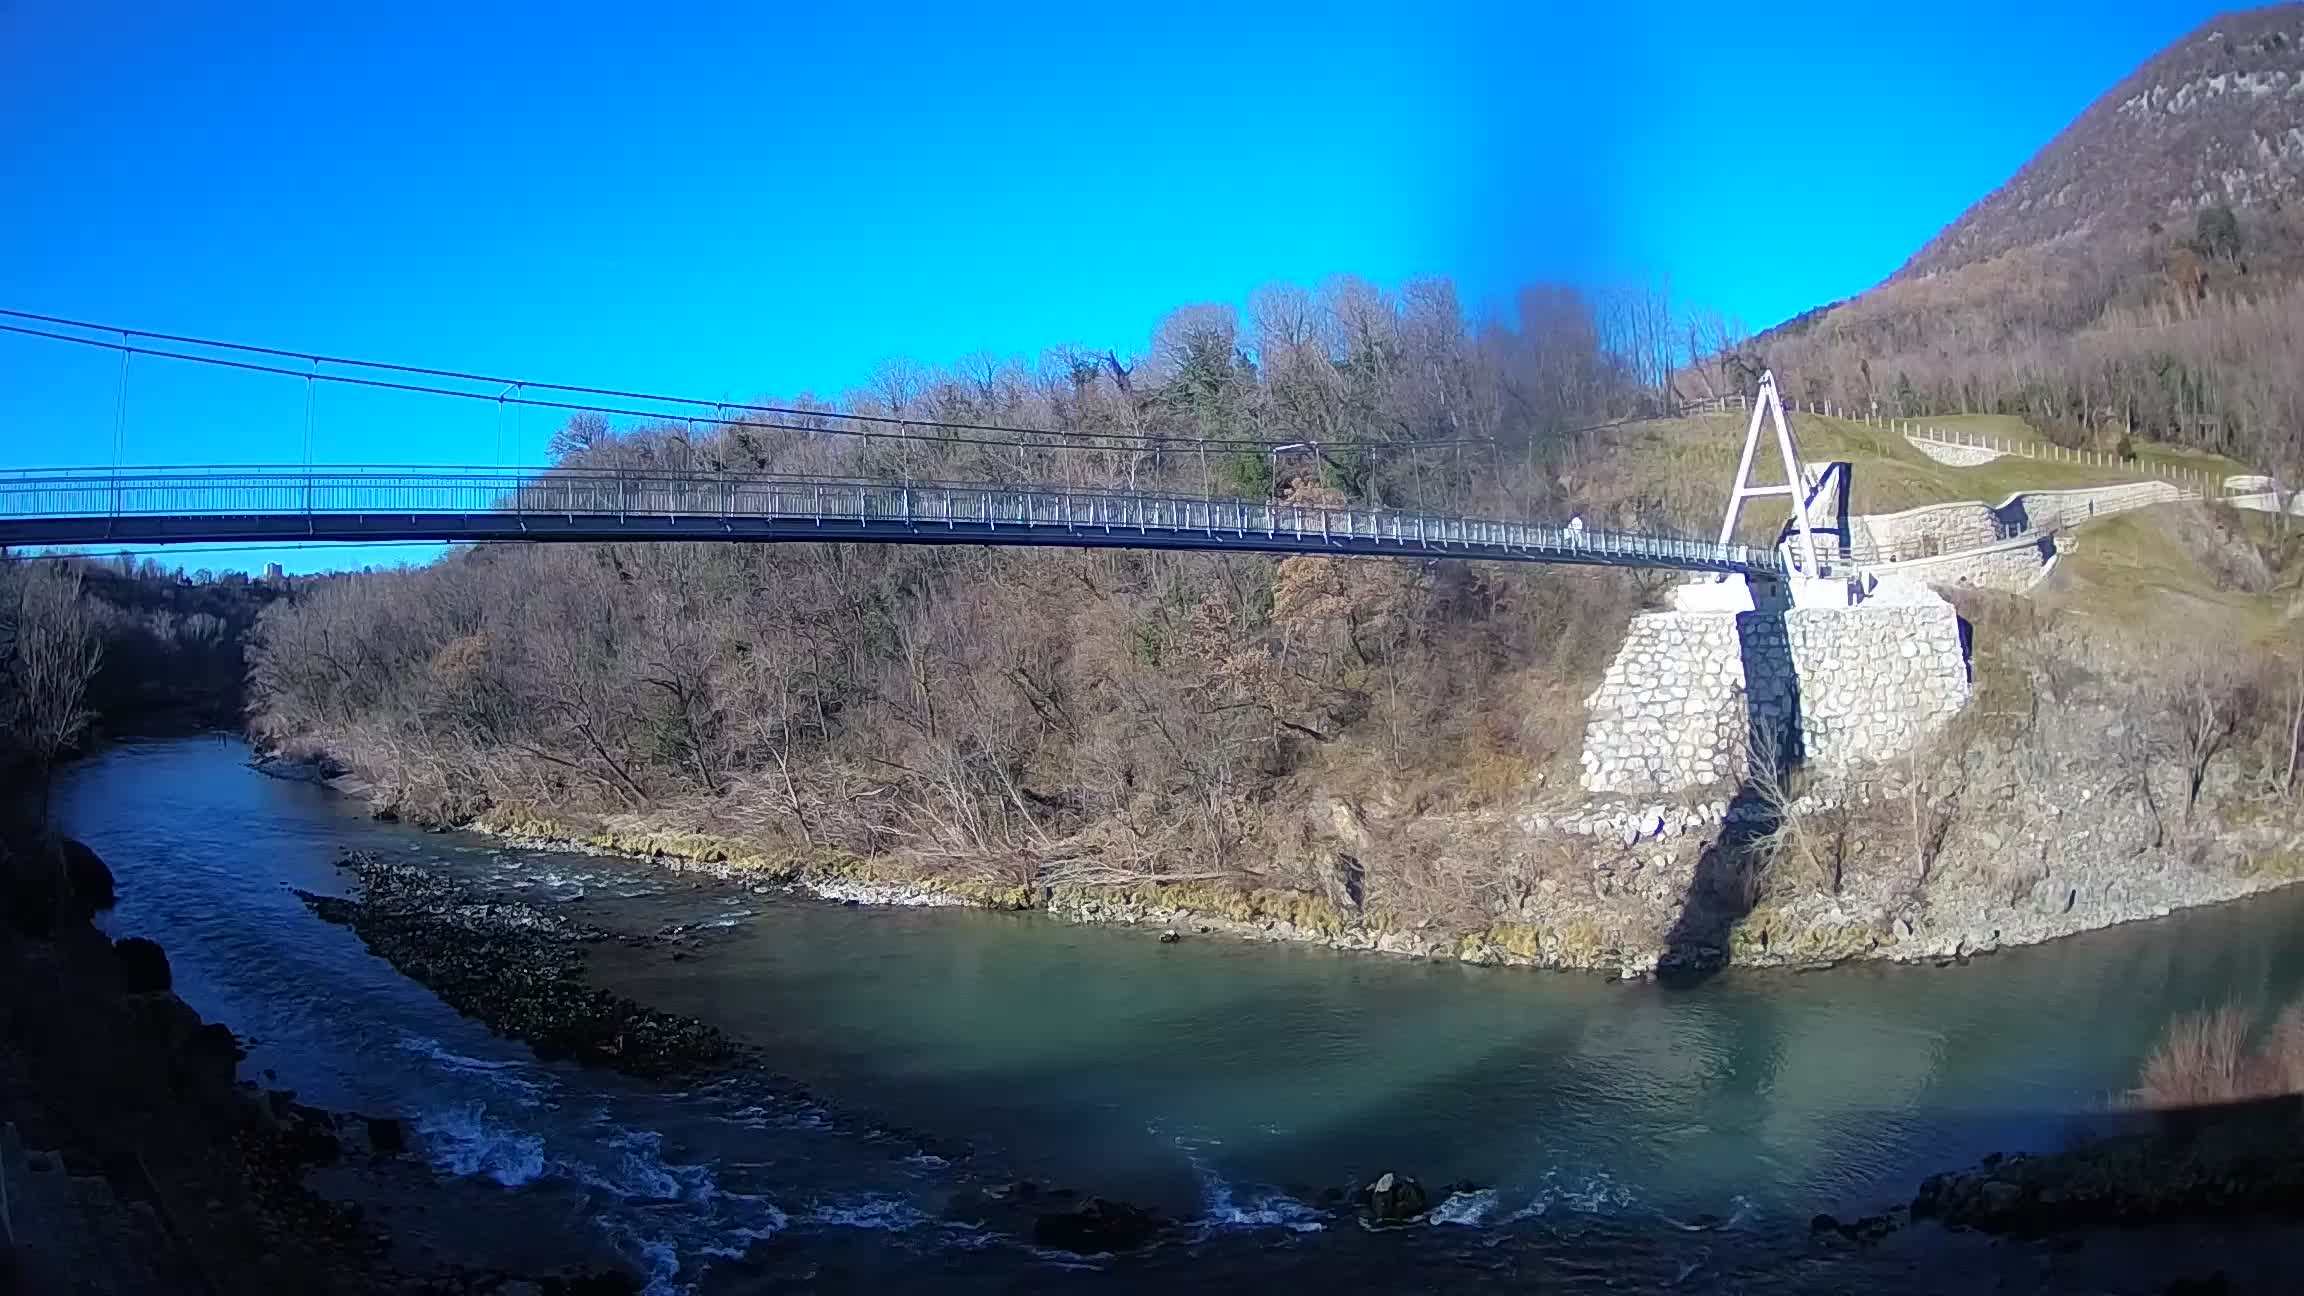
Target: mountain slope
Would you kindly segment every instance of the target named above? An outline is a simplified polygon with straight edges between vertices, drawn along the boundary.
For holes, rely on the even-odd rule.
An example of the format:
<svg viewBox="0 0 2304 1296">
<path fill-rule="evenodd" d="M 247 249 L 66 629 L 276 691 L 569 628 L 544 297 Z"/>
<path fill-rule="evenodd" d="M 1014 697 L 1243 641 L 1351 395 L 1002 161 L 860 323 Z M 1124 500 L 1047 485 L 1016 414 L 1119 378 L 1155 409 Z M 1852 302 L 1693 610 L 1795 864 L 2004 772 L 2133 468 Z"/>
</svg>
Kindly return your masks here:
<svg viewBox="0 0 2304 1296">
<path fill-rule="evenodd" d="M 2095 235 L 2144 233 L 2152 223 L 2189 227 L 2197 213 L 2215 205 L 2255 209 L 2304 191 L 2304 3 L 2219 16 L 2151 59 L 2098 100 L 2010 180 L 1923 247 L 1895 278 L 1930 276 L 2022 248 Z"/>
<path fill-rule="evenodd" d="M 1762 369 L 1773 369 L 1793 397 L 1909 417 L 1975 412 L 2019 416 L 2061 442 L 2111 448 L 2128 439 L 2166 440 L 2292 475 L 2304 475 L 2304 163 L 2304 3 L 2221 16 L 2155 56 L 2100 98 L 2015 176 L 1947 227 L 1887 281 L 1856 297 L 1812 310 L 1710 357 L 1707 390 L 1746 388 Z"/>
</svg>

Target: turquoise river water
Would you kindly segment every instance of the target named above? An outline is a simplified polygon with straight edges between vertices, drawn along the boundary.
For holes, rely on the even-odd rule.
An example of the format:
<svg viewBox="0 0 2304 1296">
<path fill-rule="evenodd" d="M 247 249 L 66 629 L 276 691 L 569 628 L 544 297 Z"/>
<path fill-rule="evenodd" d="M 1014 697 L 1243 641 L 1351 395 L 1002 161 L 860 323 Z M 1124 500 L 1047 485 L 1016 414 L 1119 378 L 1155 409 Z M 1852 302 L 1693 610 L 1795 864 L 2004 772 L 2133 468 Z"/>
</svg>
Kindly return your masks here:
<svg viewBox="0 0 2304 1296">
<path fill-rule="evenodd" d="M 1861 1214 L 1907 1200 L 1921 1177 L 1998 1151 L 2049 1150 L 2095 1126 L 2172 1015 L 2237 997 L 2274 1007 L 2304 990 L 2304 889 L 1946 967 L 1854 966 L 1812 974 L 1730 972 L 1693 988 L 1199 939 L 1163 946 L 1149 932 L 1071 925 L 1036 915 L 844 907 L 604 858 L 506 849 L 489 839 L 380 824 L 329 791 L 257 775 L 238 741 L 209 737 L 121 745 L 72 769 L 58 795 L 63 824 L 112 863 L 122 894 L 110 930 L 160 939 L 189 1002 L 252 1040 L 250 1062 L 319 1106 L 408 1114 L 434 1171 L 519 1204 L 649 1274 L 658 1291 L 1259 1289 L 1279 1283 L 1423 1290 L 2160 1290 L 2165 1239 L 2052 1250 L 1910 1227 L 1874 1249 L 1813 1242 L 1812 1213 Z M 730 1084 L 681 1091 L 551 1063 L 459 1016 L 298 902 L 289 888 L 343 892 L 334 862 L 346 848 L 401 853 L 619 931 L 701 924 L 691 958 L 657 947 L 596 946 L 595 979 L 650 1005 L 703 1018 L 750 1042 L 819 1101 L 778 1101 Z M 1175 1239 L 1138 1256 L 1086 1260 L 1046 1253 L 941 1218 L 952 1193 L 1020 1177 L 1155 1206 L 1184 1223 Z M 1429 1225 L 1373 1231 L 1322 1205 L 1323 1195 L 1388 1170 L 1478 1186 L 1447 1197 Z M 2257 1237 L 2269 1273 L 2298 1256 Z"/>
</svg>

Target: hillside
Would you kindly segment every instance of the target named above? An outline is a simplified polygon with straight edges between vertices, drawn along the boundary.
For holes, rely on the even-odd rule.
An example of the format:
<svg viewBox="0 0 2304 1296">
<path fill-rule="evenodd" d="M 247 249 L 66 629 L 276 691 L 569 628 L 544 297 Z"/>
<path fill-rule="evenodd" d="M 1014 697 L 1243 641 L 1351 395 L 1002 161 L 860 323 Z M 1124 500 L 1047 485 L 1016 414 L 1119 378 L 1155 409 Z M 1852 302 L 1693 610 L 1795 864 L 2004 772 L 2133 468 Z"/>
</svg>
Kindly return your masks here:
<svg viewBox="0 0 2304 1296">
<path fill-rule="evenodd" d="M 2221 16 L 2157 55 L 2109 90 L 2001 188 L 1980 200 L 1875 289 L 1810 311 L 1741 344 L 1716 349 L 1711 389 L 1732 390 L 1772 367 L 1793 396 L 1908 417 L 1969 413 L 2020 416 L 2063 444 L 2111 449 L 2132 438 L 2170 441 L 2280 471 L 2304 467 L 2304 199 L 2304 4 Z"/>
<path fill-rule="evenodd" d="M 2268 208 L 2304 188 L 2304 5 L 2285 5 L 2217 17 L 2154 57 L 2102 96 L 2000 189 L 1983 199 L 1920 250 L 1895 276 L 1898 281 L 1933 276 L 2008 253 L 2070 239 L 2145 234 L 2152 225 L 2188 228 L 2198 213 L 2221 204 L 2236 210 Z"/>
</svg>

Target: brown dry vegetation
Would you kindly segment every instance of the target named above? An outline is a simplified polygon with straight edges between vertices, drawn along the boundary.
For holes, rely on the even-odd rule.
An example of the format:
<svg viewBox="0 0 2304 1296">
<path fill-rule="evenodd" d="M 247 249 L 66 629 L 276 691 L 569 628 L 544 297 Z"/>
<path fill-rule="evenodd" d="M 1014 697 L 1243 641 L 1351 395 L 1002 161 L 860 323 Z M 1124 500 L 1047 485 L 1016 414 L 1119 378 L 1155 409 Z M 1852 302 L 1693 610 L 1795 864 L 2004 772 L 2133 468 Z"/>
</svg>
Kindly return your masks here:
<svg viewBox="0 0 2304 1296">
<path fill-rule="evenodd" d="M 2290 276 L 2260 271 L 2251 279 L 2234 274 L 2182 289 L 2166 283 L 2160 247 L 2113 244 L 2019 252 L 1930 280 L 1891 283 L 1802 325 L 1777 331 L 1741 351 L 1743 368 L 1773 367 L 1794 396 L 1907 417 L 1973 412 L 2022 416 L 2063 444 L 2124 451 L 2147 439 L 2208 451 L 2293 477 L 2304 458 L 2304 290 Z M 2109 260 L 2103 280 L 2143 300 L 2106 299 L 2062 282 L 2074 262 Z M 2250 227 L 2290 248 L 2304 249 L 2304 227 L 2292 213 Z"/>
<path fill-rule="evenodd" d="M 2002 188 L 1975 204 L 1887 282 L 1856 298 L 1813 310 L 1746 344 L 1727 326 L 1708 329 L 1692 353 L 1712 359 L 1689 376 L 1691 394 L 1743 387 L 1771 366 L 1793 397 L 1910 418 L 1972 413 L 2020 416 L 2065 444 L 2115 450 L 2132 437 L 2200 447 L 2294 477 L 2304 463 L 2304 158 L 2304 99 L 2291 91 L 2304 79 L 2304 6 L 2291 4 L 2215 17 L 2106 92 Z"/>
<path fill-rule="evenodd" d="M 81 573 L 64 563 L 13 564 L 0 560 L 0 777 L 27 790 L 44 784 L 52 764 L 79 741 L 92 717 L 87 696 L 103 657 L 102 608 L 83 594 Z M 0 810 L 11 814 L 20 807 L 8 805 Z"/>
<path fill-rule="evenodd" d="M 1378 908 L 1420 909 L 1461 884 L 1406 865 L 1361 876 L 1349 838 L 1317 804 L 1376 802 L 1408 814 L 1497 804 L 1572 775 L 1581 740 L 1582 702 L 1655 576 L 1455 562 L 880 546 L 608 545 L 467 548 L 423 569 L 320 581 L 265 615 L 251 659 L 256 729 L 272 743 L 324 747 L 346 760 L 401 814 L 442 821 L 533 807 L 556 816 L 662 811 L 688 830 L 809 851 L 881 857 L 984 882 L 1236 878 L 1321 896 L 1346 888 Z M 1642 359 L 1647 316 L 1560 293 L 1532 293 L 1515 328 L 1471 329 L 1443 285 L 1418 285 L 1394 300 L 1347 282 L 1316 295 L 1280 289 L 1259 295 L 1247 328 L 1213 307 L 1179 313 L 1140 363 L 1055 353 L 1042 366 L 982 365 L 943 375 L 896 368 L 849 406 L 916 417 L 1121 434 L 1319 440 L 1320 471 L 1282 487 L 1296 497 L 1566 516 L 1564 465 L 1592 459 L 1609 434 L 1575 428 L 1665 404 L 1669 363 Z M 1102 487 L 1263 490 L 1268 459 L 1137 445 L 1064 455 L 968 445 L 873 445 L 799 435 L 768 442 L 750 429 L 608 428 L 578 421 L 560 440 L 568 465 L 685 465 L 951 480 L 1044 480 Z M 1578 489 L 1571 498 L 1590 525 L 1700 519 L 1711 499 L 1673 500 L 1633 482 L 1606 499 Z M 1492 437 L 1495 449 L 1414 452 L 1404 441 Z"/>
<path fill-rule="evenodd" d="M 1041 887 L 1096 883 L 1147 898 L 1149 881 L 1216 910 L 1325 930 L 1346 919 L 1467 931 L 1542 918 L 1541 882 L 1612 905 L 1588 855 L 1505 833 L 1511 808 L 1574 798 L 1586 697 L 1657 578 L 1629 573 L 1489 564 L 880 546 L 598 545 L 470 548 L 423 569 L 319 581 L 266 614 L 252 658 L 257 732 L 276 746 L 339 756 L 398 814 L 581 834 L 630 850 L 789 858 L 865 880 L 922 876 L 1004 904 Z M 1792 812 L 1801 780 L 1773 789 L 1783 833 L 1719 880 L 1745 908 L 1823 891 L 1906 901 L 1939 884 L 2015 902 L 2048 887 L 2051 860 L 2033 848 L 1977 848 L 1975 834 L 2029 824 L 2084 759 L 2089 786 L 2136 809 L 2135 847 L 2238 866 L 2208 849 L 2216 816 L 2239 804 L 2287 805 L 2304 682 L 2283 657 L 2287 550 L 2253 524 L 2157 510 L 2093 525 L 2040 599 L 1961 596 L 1978 644 L 1979 705 L 1860 811 Z M 1413 504 L 1458 493 L 1515 510 L 1580 509 L 1591 523 L 1696 524 L 1715 510 L 1737 429 L 1718 419 L 1618 423 L 1526 414 L 1522 395 L 1551 389 L 1560 408 L 1636 410 L 1662 399 L 1589 328 L 1550 323 L 1507 334 L 1409 329 L 1410 303 L 1351 296 L 1325 308 L 1384 306 L 1308 352 L 1171 341 L 1143 364 L 1010 376 L 1005 405 L 983 406 L 983 380 L 922 377 L 900 408 L 921 415 L 1166 432 L 1297 434 L 1315 393 L 1350 392 L 1364 426 L 1437 433 L 1452 410 L 1477 410 L 1510 451 L 1464 464 L 1369 438 L 1285 490 L 1300 497 Z M 691 463 L 880 474 L 894 453 L 916 477 L 1056 475 L 1092 484 L 1197 486 L 1201 473 L 1251 475 L 1252 464 L 1146 450 L 994 460 L 978 447 L 882 447 L 578 425 L 564 441 L 572 463 Z M 2035 463 L 1948 470 L 1861 426 L 1803 418 L 1818 443 L 1906 502 L 1961 494 Z M 2131 615 L 2181 599 L 2206 602 L 2242 629 L 2214 664 L 2166 649 L 2198 638 L 2200 618 Z M 2129 592 L 2107 634 L 2084 582 Z M 1456 375 L 1445 400 L 1419 385 L 1432 373 Z M 1382 387 L 1355 387 L 1365 366 L 1393 375 Z M 1574 365 L 1544 353 L 1586 347 Z"/>
<path fill-rule="evenodd" d="M 2253 1012 L 2238 1004 L 2178 1018 L 2145 1062 L 2136 1088 L 2127 1096 L 2132 1105 L 2155 1109 L 2174 1109 L 2223 1105 L 2304 1093 L 2304 999 L 2289 1005 L 2270 1026 L 2257 1030 Z"/>
</svg>

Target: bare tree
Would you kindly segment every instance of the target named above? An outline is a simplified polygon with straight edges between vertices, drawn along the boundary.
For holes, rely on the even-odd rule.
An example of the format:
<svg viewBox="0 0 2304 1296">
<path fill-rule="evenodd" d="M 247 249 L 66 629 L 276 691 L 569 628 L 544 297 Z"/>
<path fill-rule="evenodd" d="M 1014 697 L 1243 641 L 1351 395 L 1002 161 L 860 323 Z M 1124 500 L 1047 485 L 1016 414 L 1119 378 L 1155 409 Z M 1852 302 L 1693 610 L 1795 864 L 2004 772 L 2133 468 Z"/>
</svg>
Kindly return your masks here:
<svg viewBox="0 0 2304 1296">
<path fill-rule="evenodd" d="M 1794 875 L 1815 888 L 1837 895 L 1842 885 L 1847 839 L 1845 816 L 1821 810 L 1819 798 L 1806 792 L 1796 771 L 1784 759 L 1785 736 L 1773 727 L 1756 726 L 1747 741 L 1745 789 L 1761 810 L 1766 829 L 1750 845 L 1765 875 L 1782 879 Z"/>
<path fill-rule="evenodd" d="M 77 569 L 61 562 L 45 562 L 8 572 L 7 587 L 0 587 L 0 694 L 0 734 L 12 738 L 30 764 L 44 776 L 56 758 L 80 737 L 91 719 L 86 695 L 103 657 L 103 645 Z"/>
<path fill-rule="evenodd" d="M 2187 813 L 2195 809 L 2210 766 L 2231 741 L 2253 697 L 2249 682 L 2226 657 L 2197 653 L 2184 657 L 2170 673 L 2163 723 L 2165 750 L 2186 774 Z"/>
</svg>

